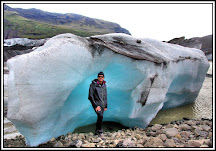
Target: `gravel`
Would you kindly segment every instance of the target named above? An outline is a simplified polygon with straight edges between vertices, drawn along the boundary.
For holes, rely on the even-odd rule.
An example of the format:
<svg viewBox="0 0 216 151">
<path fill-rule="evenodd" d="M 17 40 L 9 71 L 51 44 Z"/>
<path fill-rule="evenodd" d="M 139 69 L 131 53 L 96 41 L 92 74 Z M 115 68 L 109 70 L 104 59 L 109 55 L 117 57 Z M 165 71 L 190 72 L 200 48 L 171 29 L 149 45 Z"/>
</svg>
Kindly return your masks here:
<svg viewBox="0 0 216 151">
<path fill-rule="evenodd" d="M 212 140 L 212 120 L 206 119 L 196 120 L 192 119 L 186 120 L 177 121 L 170 123 L 161 125 L 157 124 L 148 127 L 144 129 L 138 127 L 125 129 L 120 130 L 111 132 L 104 132 L 104 136 L 106 140 L 102 140 L 98 135 L 94 135 L 92 132 L 86 133 L 72 133 L 70 132 L 66 135 L 62 135 L 57 138 L 52 138 L 48 141 L 44 143 L 37 146 L 37 148 L 45 147 L 64 148 L 64 147 L 69 148 L 130 148 L 147 148 L 145 147 L 155 148 L 190 147 L 211 148 L 213 143 Z M 4 147 L 30 147 L 25 144 L 25 140 L 24 136 L 20 135 L 13 139 L 4 139 Z M 178 125 L 174 123 L 179 123 Z"/>
</svg>

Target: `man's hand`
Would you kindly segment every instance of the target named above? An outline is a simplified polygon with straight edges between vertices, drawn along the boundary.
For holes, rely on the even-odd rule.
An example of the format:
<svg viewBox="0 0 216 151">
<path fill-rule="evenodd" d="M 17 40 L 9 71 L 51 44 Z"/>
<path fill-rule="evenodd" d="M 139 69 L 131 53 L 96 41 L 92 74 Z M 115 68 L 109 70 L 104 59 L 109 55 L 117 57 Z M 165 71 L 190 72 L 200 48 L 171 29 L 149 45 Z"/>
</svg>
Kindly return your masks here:
<svg viewBox="0 0 216 151">
<path fill-rule="evenodd" d="M 106 109 L 108 108 L 104 108 L 104 111 L 108 110 Z"/>
<path fill-rule="evenodd" d="M 97 113 L 97 111 L 101 111 L 101 107 L 99 106 L 97 106 L 95 110 Z"/>
</svg>

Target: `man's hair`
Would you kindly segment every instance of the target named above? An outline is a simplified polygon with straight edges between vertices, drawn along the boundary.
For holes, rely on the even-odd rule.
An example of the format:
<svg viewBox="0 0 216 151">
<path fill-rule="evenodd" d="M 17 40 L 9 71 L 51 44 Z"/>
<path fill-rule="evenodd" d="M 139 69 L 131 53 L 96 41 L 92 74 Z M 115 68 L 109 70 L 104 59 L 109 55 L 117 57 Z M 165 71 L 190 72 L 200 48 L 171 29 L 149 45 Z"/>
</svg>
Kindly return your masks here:
<svg viewBox="0 0 216 151">
<path fill-rule="evenodd" d="M 98 74 L 98 76 L 101 75 L 105 76 L 104 75 L 104 74 L 101 70 Z"/>
</svg>

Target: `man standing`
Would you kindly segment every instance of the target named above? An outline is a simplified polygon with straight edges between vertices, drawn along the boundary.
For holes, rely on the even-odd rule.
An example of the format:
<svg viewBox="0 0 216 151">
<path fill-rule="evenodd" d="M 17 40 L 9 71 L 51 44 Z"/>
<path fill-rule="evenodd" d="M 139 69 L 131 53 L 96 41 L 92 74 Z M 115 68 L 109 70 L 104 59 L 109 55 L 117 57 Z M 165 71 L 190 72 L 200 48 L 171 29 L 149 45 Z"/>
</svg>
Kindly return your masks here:
<svg viewBox="0 0 216 151">
<path fill-rule="evenodd" d="M 89 94 L 88 99 L 90 100 L 93 107 L 97 115 L 97 119 L 95 135 L 99 135 L 102 139 L 105 139 L 103 133 L 102 123 L 103 119 L 103 114 L 107 109 L 107 96 L 106 81 L 104 81 L 104 74 L 103 72 L 99 72 L 98 75 L 98 79 L 94 79 L 90 85 L 89 92 Z"/>
</svg>

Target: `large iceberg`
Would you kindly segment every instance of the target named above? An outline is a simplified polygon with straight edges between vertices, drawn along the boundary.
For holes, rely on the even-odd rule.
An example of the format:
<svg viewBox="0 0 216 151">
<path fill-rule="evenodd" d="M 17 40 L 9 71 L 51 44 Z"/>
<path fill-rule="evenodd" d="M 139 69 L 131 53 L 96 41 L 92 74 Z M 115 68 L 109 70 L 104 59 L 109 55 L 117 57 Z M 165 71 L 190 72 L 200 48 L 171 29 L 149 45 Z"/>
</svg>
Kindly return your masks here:
<svg viewBox="0 0 216 151">
<path fill-rule="evenodd" d="M 155 117 L 159 110 L 171 108 L 186 104 L 195 101 L 204 80 L 209 64 L 207 59 L 202 51 L 194 48 L 188 48 L 151 39 L 138 39 L 126 34 L 113 34 L 99 35 L 85 38 L 73 35 L 68 33 L 59 35 L 49 39 L 45 44 L 30 53 L 8 59 L 7 63 L 9 70 L 8 84 L 9 90 L 8 115 L 8 119 L 12 121 L 21 134 L 25 135 L 26 143 L 30 146 L 34 146 L 47 141 L 53 137 L 57 137 L 61 135 L 65 135 L 69 132 L 73 132 L 75 128 L 86 125 L 92 124 L 96 122 L 96 115 L 88 98 L 89 85 L 93 79 L 97 78 L 97 73 L 102 70 L 105 74 L 105 79 L 107 83 L 108 103 L 108 109 L 104 114 L 104 121 L 113 121 L 129 127 L 137 126 L 143 128 L 147 127 L 151 120 Z"/>
</svg>

